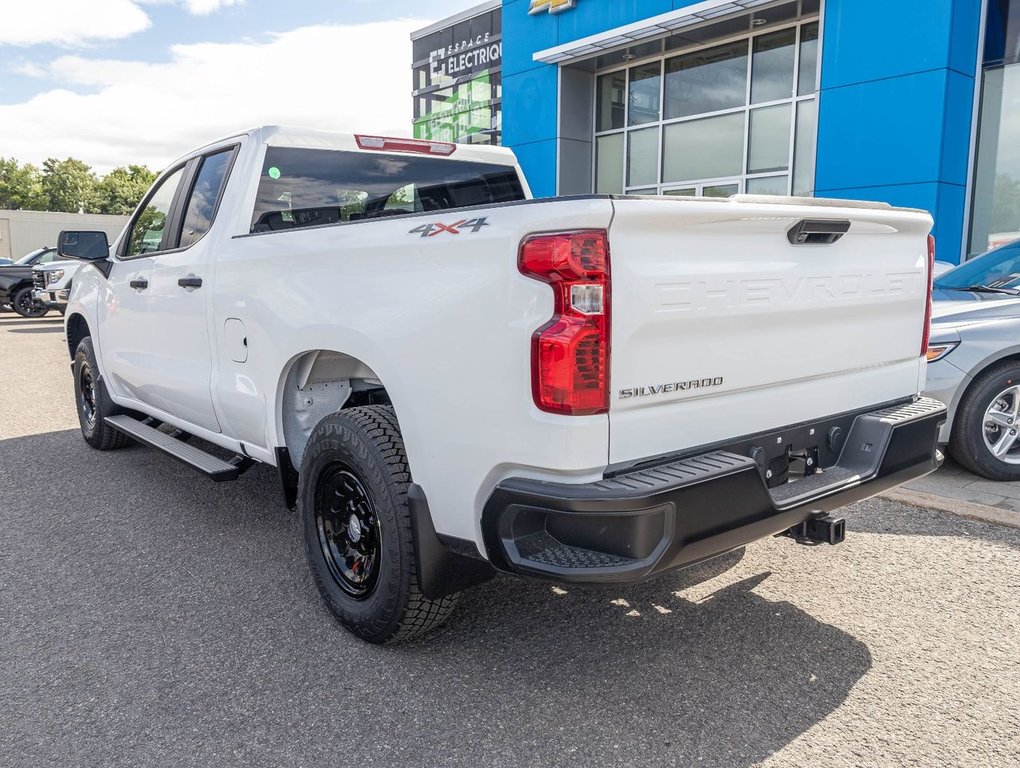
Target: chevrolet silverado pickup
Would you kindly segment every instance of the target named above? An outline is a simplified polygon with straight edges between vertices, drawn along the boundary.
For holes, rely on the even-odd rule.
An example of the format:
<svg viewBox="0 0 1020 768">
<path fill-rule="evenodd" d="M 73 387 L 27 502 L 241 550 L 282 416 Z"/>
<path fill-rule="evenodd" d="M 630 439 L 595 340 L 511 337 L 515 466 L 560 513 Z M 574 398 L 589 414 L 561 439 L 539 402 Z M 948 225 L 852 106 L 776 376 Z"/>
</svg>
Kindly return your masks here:
<svg viewBox="0 0 1020 768">
<path fill-rule="evenodd" d="M 741 196 L 726 200 L 595 195 L 534 200 L 514 155 L 508 149 L 264 127 L 210 144 L 183 157 L 162 174 L 112 247 L 103 233 L 63 232 L 60 254 L 90 262 L 76 274 L 65 319 L 81 432 L 90 446 L 103 451 L 138 442 L 157 448 L 218 481 L 233 480 L 256 462 L 276 467 L 287 506 L 298 509 L 307 557 L 319 593 L 341 622 L 364 640 L 381 643 L 413 638 L 448 618 L 459 592 L 499 572 L 584 584 L 633 584 L 785 532 L 800 543 L 840 542 L 845 524 L 832 511 L 935 469 L 943 404 L 918 396 L 924 386 L 933 247 L 928 213 L 871 203 Z"/>
</svg>

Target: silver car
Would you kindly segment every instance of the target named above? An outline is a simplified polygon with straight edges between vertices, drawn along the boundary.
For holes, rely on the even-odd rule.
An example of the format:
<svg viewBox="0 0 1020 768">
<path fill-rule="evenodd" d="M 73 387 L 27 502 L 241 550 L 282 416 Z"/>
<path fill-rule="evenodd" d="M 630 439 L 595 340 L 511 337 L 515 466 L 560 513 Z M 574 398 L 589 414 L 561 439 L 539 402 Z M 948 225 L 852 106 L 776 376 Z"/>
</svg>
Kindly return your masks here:
<svg viewBox="0 0 1020 768">
<path fill-rule="evenodd" d="M 940 435 L 940 443 L 948 444 L 948 451 L 963 467 L 992 480 L 1020 480 L 1020 245 L 1019 241 L 989 252 L 937 277 L 934 284 L 934 300 L 926 394 L 948 404 L 949 418 Z"/>
</svg>

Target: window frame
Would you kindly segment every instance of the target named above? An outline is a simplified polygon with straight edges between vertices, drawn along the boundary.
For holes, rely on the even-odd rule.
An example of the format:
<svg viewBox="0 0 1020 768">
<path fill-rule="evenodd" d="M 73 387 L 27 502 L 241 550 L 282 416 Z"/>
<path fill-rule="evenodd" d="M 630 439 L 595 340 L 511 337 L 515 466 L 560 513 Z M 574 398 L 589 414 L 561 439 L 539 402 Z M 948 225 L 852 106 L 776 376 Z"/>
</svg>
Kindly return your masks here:
<svg viewBox="0 0 1020 768">
<path fill-rule="evenodd" d="M 170 253 L 183 252 L 201 242 L 213 227 L 240 148 L 240 142 L 214 148 L 190 157 L 168 169 L 158 178 L 137 208 L 124 232 L 116 254 L 118 261 L 130 261 Z M 200 238 L 187 246 L 179 247 L 186 211 L 202 164 L 206 158 L 227 151 L 231 152 L 224 180 L 215 204 L 209 230 Z M 159 249 L 145 253 L 132 255 L 127 253 L 134 227 L 148 204 L 169 177 L 182 170 L 182 176 L 169 207 Z"/>
<path fill-rule="evenodd" d="M 787 177 L 787 195 L 794 195 L 798 116 L 803 102 L 818 102 L 824 12 L 820 9 L 793 20 L 749 32 L 718 38 L 704 43 L 671 49 L 661 45 L 659 51 L 646 57 L 628 60 L 598 69 L 593 73 L 591 187 L 593 193 L 598 195 L 598 154 L 594 149 L 599 139 L 615 134 L 623 134 L 624 156 L 619 187 L 624 195 L 655 188 L 663 195 L 667 190 L 737 183 L 740 194 L 744 192 L 747 182 L 754 179 L 775 177 L 784 173 Z M 747 44 L 747 71 L 745 79 L 745 100 L 742 106 L 674 118 L 666 118 L 666 63 L 671 59 L 704 50 L 740 42 Z M 736 176 L 666 181 L 664 175 L 665 143 L 668 126 L 713 117 L 742 113 L 744 117 L 744 135 L 741 174 Z M 793 75 L 793 89 L 790 97 L 753 103 L 751 99 L 755 44 L 756 39 L 795 28 Z M 786 170 L 749 173 L 748 166 L 751 141 L 751 116 L 753 111 L 784 105 L 789 106 L 792 112 L 788 155 L 790 163 Z M 630 70 L 656 62 L 660 65 L 660 119 L 656 122 L 630 126 Z M 627 149 L 629 145 L 629 132 L 655 127 L 660 129 L 658 156 L 658 183 L 630 186 L 628 176 Z M 598 131 L 598 100 L 600 80 L 603 76 L 621 74 L 624 80 L 623 127 Z M 804 30 L 811 25 L 817 25 L 818 52 L 816 56 L 815 90 L 800 96 L 801 74 L 801 55 L 805 39 Z M 815 158 L 817 162 L 817 118 L 813 140 Z"/>
<path fill-rule="evenodd" d="M 234 144 L 218 148 L 212 151 L 206 152 L 189 160 L 191 170 L 182 181 L 181 188 L 187 183 L 188 190 L 181 200 L 179 215 L 174 241 L 174 248 L 167 250 L 182 251 L 187 250 L 203 240 L 212 229 L 215 224 L 217 215 L 240 148 L 240 144 Z M 218 191 L 209 222 L 209 229 L 193 242 L 186 246 L 180 248 L 180 242 L 183 235 L 183 229 L 191 200 L 201 171 L 207 159 L 225 153 L 229 153 L 222 183 Z"/>
</svg>

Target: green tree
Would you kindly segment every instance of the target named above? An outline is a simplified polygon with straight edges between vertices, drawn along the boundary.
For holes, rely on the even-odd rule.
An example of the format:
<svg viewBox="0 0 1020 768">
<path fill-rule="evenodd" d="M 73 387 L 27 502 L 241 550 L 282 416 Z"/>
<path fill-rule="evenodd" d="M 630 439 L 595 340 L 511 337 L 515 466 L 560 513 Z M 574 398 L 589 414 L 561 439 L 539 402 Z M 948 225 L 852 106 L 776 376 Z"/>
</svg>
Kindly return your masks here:
<svg viewBox="0 0 1020 768">
<path fill-rule="evenodd" d="M 71 158 L 60 161 L 50 157 L 43 164 L 42 186 L 48 210 L 75 213 L 96 213 L 96 196 L 97 178 L 91 167 L 82 161 Z"/>
<path fill-rule="evenodd" d="M 19 210 L 45 210 L 46 202 L 42 185 L 42 177 L 38 168 L 31 164 L 20 165 L 14 158 L 0 158 L 0 209 Z"/>
<path fill-rule="evenodd" d="M 96 188 L 95 207 L 99 213 L 108 214 L 126 215 L 132 212 L 156 178 L 156 174 L 145 166 L 131 165 L 125 167 L 117 167 L 100 180 Z"/>
</svg>

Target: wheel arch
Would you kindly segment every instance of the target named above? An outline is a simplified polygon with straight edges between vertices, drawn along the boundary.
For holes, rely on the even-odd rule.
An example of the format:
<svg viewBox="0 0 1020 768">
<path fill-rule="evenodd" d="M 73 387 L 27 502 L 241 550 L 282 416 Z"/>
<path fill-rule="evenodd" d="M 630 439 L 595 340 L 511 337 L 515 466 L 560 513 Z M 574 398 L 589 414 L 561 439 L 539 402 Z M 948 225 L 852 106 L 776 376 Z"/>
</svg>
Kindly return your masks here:
<svg viewBox="0 0 1020 768">
<path fill-rule="evenodd" d="M 1020 347 L 1004 349 L 998 354 L 987 357 L 965 374 L 970 378 L 966 385 L 960 388 L 956 395 L 952 404 L 952 409 L 954 428 L 959 407 L 970 393 L 983 375 L 993 367 L 1004 362 L 1013 362 L 1020 363 Z"/>
<path fill-rule="evenodd" d="M 91 336 L 91 332 L 87 321 L 83 315 L 77 312 L 74 312 L 66 317 L 65 324 L 67 345 L 70 358 L 73 362 L 78 346 L 84 338 Z"/>
<path fill-rule="evenodd" d="M 310 349 L 295 355 L 285 365 L 278 380 L 275 411 L 278 440 L 283 443 L 295 468 L 299 468 L 311 432 L 325 416 L 356 405 L 385 403 L 393 405 L 390 394 L 382 377 L 373 366 L 359 357 L 331 349 Z"/>
</svg>

